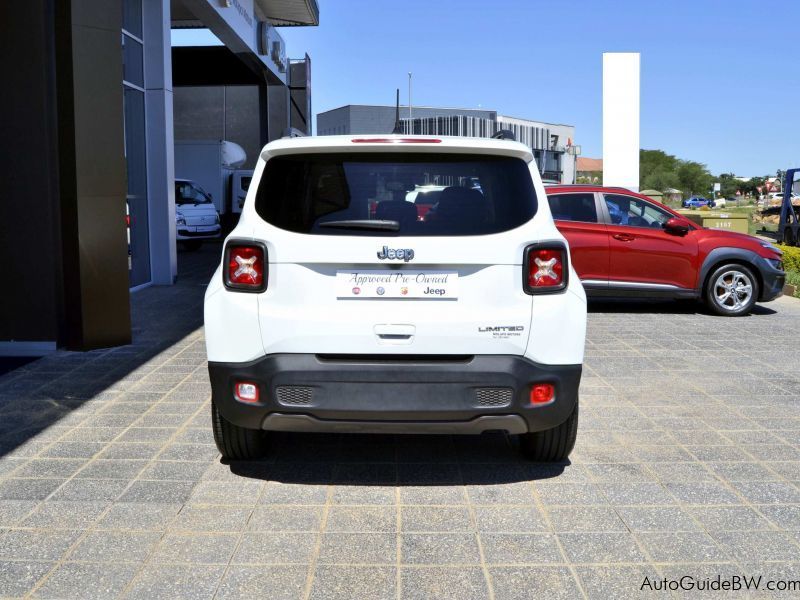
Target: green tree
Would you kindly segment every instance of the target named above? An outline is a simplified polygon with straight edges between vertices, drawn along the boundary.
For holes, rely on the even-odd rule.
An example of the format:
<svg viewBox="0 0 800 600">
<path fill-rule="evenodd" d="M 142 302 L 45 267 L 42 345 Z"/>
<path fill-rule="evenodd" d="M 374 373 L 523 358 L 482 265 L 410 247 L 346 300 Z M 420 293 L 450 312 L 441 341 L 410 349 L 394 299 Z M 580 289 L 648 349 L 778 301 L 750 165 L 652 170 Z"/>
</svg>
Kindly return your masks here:
<svg viewBox="0 0 800 600">
<path fill-rule="evenodd" d="M 712 188 L 713 178 L 704 164 L 693 161 L 679 161 L 679 165 L 677 171 L 677 175 L 680 182 L 680 186 L 683 192 L 693 196 L 695 194 L 702 195 L 708 194 Z"/>
</svg>

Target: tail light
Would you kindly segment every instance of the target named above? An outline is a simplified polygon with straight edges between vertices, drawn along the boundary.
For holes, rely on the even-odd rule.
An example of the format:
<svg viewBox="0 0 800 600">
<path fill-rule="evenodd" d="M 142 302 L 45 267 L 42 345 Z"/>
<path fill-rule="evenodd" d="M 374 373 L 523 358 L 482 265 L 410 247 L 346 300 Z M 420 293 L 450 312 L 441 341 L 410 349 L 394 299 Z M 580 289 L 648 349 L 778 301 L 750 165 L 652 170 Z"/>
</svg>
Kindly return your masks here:
<svg viewBox="0 0 800 600">
<path fill-rule="evenodd" d="M 233 290 L 247 292 L 261 292 L 267 288 L 267 252 L 264 245 L 256 242 L 232 241 L 227 244 L 224 254 L 224 269 L 223 274 L 225 287 Z"/>
<path fill-rule="evenodd" d="M 555 393 L 555 388 L 553 384 L 549 383 L 538 383 L 533 385 L 530 390 L 530 404 L 534 406 L 539 405 L 548 404 L 554 399 Z"/>
<path fill-rule="evenodd" d="M 539 294 L 560 292 L 567 287 L 569 266 L 566 247 L 559 243 L 528 246 L 525 250 L 523 274 L 524 279 L 523 283 L 524 289 L 528 294 Z"/>
</svg>

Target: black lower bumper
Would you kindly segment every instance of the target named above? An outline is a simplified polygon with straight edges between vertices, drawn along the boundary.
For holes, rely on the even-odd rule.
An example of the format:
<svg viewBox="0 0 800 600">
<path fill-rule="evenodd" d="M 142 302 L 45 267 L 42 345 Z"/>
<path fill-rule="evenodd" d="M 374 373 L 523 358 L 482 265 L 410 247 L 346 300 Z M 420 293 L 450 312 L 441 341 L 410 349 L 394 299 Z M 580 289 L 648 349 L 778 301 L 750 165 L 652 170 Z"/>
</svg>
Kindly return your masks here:
<svg viewBox="0 0 800 600">
<path fill-rule="evenodd" d="M 759 257 L 757 264 L 762 280 L 762 288 L 760 292 L 758 300 L 762 302 L 770 301 L 782 295 L 785 282 L 786 275 L 784 271 L 776 268 L 766 259 Z"/>
<path fill-rule="evenodd" d="M 546 430 L 561 424 L 570 415 L 577 400 L 582 365 L 541 365 L 519 356 L 497 355 L 463 356 L 345 355 L 273 354 L 248 363 L 209 363 L 213 400 L 223 417 L 234 424 L 244 428 L 296 431 L 341 431 L 413 433 L 478 433 L 488 430 L 505 430 L 513 434 Z M 530 386 L 535 383 L 552 383 L 555 388 L 555 399 L 547 405 L 530 405 Z M 259 387 L 259 402 L 255 404 L 237 401 L 234 392 L 236 382 L 253 382 Z"/>
</svg>

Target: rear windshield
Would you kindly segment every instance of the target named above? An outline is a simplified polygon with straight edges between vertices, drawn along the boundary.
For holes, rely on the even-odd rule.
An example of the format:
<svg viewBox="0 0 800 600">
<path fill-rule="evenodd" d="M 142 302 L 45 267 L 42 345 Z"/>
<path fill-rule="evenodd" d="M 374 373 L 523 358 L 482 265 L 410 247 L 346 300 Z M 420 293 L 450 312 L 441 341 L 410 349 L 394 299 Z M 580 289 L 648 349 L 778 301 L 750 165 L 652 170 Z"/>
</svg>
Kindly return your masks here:
<svg viewBox="0 0 800 600">
<path fill-rule="evenodd" d="M 502 232 L 518 227 L 531 219 L 536 214 L 537 202 L 528 165 L 519 158 L 451 154 L 327 154 L 292 155 L 271 158 L 267 163 L 258 188 L 255 209 L 262 219 L 275 226 L 292 232 L 330 235 L 415 236 L 479 235 Z"/>
</svg>

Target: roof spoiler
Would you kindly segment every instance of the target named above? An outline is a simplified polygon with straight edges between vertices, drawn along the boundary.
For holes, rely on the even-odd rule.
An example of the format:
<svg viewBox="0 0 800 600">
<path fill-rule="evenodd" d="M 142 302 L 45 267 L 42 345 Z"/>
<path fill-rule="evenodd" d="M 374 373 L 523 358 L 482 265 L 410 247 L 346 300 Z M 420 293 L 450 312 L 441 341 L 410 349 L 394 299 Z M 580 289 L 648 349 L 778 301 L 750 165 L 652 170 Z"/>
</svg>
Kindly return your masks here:
<svg viewBox="0 0 800 600">
<path fill-rule="evenodd" d="M 493 139 L 506 140 L 516 141 L 515 134 L 511 130 L 507 129 L 500 129 L 490 137 Z"/>
</svg>

